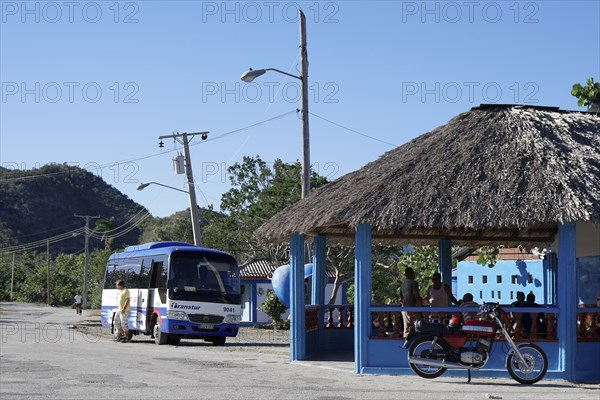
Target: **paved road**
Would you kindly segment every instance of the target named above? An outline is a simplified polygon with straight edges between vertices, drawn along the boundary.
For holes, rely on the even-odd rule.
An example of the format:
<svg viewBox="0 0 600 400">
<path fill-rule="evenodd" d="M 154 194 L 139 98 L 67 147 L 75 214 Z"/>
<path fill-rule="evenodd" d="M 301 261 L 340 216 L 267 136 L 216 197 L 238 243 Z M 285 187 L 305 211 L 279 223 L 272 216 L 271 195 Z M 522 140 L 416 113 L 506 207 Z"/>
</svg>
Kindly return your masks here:
<svg viewBox="0 0 600 400">
<path fill-rule="evenodd" d="M 317 399 L 321 400 L 362 399 L 459 399 L 463 400 L 506 399 L 573 399 L 600 400 L 599 385 L 575 385 L 561 381 L 546 381 L 528 387 L 506 379 L 480 379 L 468 385 L 464 379 L 442 377 L 432 381 L 410 376 L 395 376 L 353 375 L 351 364 L 318 362 L 290 364 L 286 336 L 247 328 L 241 337 L 230 341 L 223 347 L 214 347 L 209 343 L 183 340 L 180 346 L 157 346 L 147 337 L 136 337 L 133 342 L 122 344 L 111 341 L 105 331 L 99 330 L 97 312 L 85 311 L 83 317 L 76 316 L 74 310 L 27 304 L 0 303 L 0 398 L 5 399 L 196 399 L 201 398 L 224 399 Z"/>
</svg>

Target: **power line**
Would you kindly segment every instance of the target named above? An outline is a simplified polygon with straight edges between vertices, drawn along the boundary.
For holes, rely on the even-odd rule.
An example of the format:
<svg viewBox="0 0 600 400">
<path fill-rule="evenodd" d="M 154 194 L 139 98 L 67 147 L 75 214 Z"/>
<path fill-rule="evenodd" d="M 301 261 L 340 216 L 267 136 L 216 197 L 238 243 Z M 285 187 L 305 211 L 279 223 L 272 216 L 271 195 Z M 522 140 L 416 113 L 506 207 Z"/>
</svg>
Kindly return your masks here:
<svg viewBox="0 0 600 400">
<path fill-rule="evenodd" d="M 54 243 L 69 239 L 85 232 L 85 228 L 83 227 L 58 235 L 44 239 L 20 245 L 8 246 L 0 249 L 0 254 L 4 254 L 29 250 L 46 245 L 49 240 L 50 243 Z"/>
<path fill-rule="evenodd" d="M 137 216 L 143 213 L 149 214 L 149 212 L 143 207 L 142 206 L 139 212 L 138 212 L 134 215 L 128 220 L 124 223 L 118 227 L 110 230 L 105 231 L 101 231 L 103 235 L 109 234 L 109 233 L 118 231 L 120 229 L 125 226 L 134 221 Z M 93 230 L 91 231 L 95 232 L 97 231 Z"/>
<path fill-rule="evenodd" d="M 310 113 L 310 114 L 333 125 L 349 131 L 359 135 L 376 141 L 382 143 L 386 144 L 393 147 L 398 147 L 398 145 L 391 143 L 363 133 L 347 127 L 343 125 L 337 123 L 328 119 L 318 115 L 311 112 Z"/>
<path fill-rule="evenodd" d="M 79 223 L 74 223 L 66 225 L 65 225 L 46 230 L 45 231 L 37 232 L 25 235 L 17 236 L 15 236 L 12 238 L 19 239 L 27 237 L 39 235 L 50 232 L 59 230 L 64 228 L 71 227 L 77 225 L 79 225 Z"/>
<path fill-rule="evenodd" d="M 143 209 L 126 222 L 117 228 L 106 232 L 114 232 L 112 235 L 99 235 L 96 230 L 87 229 L 83 227 L 54 236 L 28 243 L 0 248 L 0 254 L 5 254 L 24 251 L 33 249 L 47 245 L 48 242 L 55 243 L 73 238 L 75 236 L 88 233 L 92 237 L 99 240 L 110 239 L 114 239 L 123 236 L 139 226 L 147 219 L 152 216 L 149 212 Z M 145 214 L 136 219 L 143 211 Z M 123 229 L 119 231 L 122 227 Z"/>
<path fill-rule="evenodd" d="M 296 110 L 292 110 L 274 117 L 255 123 L 251 125 L 221 134 L 208 139 L 204 142 L 208 142 L 225 138 L 225 137 L 251 129 L 261 125 L 267 124 L 274 121 L 285 117 L 296 112 Z M 44 178 L 53 176 L 69 174 L 80 171 L 73 166 L 70 170 L 34 175 L 30 175 L 21 177 L 5 178 L 0 178 L 0 183 L 35 179 L 40 178 Z M 97 166 L 100 170 L 122 164 L 139 161 L 175 152 L 176 150 L 170 150 L 161 152 L 126 160 L 122 160 L 108 163 Z M 195 146 L 200 144 L 203 142 L 198 142 L 194 144 L 190 144 L 190 146 Z"/>
<path fill-rule="evenodd" d="M 248 130 L 259 126 L 264 125 L 292 114 L 296 114 L 297 110 L 295 109 L 279 115 L 248 126 L 224 133 L 207 139 L 203 142 L 208 142 L 212 141 L 219 140 L 228 136 Z M 190 144 L 190 146 L 195 146 L 203 143 L 202 142 L 198 142 L 194 144 Z"/>
<path fill-rule="evenodd" d="M 144 221 L 152 216 L 148 211 L 146 214 L 140 217 L 138 221 L 134 222 L 132 220 L 132 225 L 126 228 L 122 231 L 116 233 L 112 235 L 105 235 L 104 232 L 92 230 L 89 231 L 90 236 L 96 239 L 101 240 L 111 240 L 125 235 L 141 225 Z M 103 234 L 97 234 L 101 232 Z"/>
</svg>

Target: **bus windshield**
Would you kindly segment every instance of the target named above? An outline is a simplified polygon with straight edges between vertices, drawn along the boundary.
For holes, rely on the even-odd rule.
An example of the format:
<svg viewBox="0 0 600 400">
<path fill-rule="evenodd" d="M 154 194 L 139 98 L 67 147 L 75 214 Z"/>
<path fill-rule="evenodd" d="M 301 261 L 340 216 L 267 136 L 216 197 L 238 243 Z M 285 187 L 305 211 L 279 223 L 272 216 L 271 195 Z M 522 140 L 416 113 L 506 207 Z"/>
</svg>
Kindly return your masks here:
<svg viewBox="0 0 600 400">
<path fill-rule="evenodd" d="M 178 252 L 172 254 L 169 275 L 170 284 L 169 297 L 178 300 L 211 302 L 233 304 L 240 304 L 240 278 L 239 267 L 231 256 L 216 254 L 192 252 Z"/>
</svg>

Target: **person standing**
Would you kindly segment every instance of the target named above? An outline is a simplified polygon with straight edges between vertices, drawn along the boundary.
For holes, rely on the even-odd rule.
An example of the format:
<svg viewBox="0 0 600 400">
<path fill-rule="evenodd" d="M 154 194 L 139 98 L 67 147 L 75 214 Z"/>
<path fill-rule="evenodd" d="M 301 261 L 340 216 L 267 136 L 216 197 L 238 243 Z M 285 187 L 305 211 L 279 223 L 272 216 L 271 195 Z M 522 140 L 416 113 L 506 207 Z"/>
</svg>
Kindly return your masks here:
<svg viewBox="0 0 600 400">
<path fill-rule="evenodd" d="M 130 313 L 130 293 L 128 289 L 127 289 L 123 280 L 118 280 L 116 284 L 118 290 L 117 299 L 117 311 L 115 315 L 114 320 L 115 327 L 121 335 L 119 341 L 125 343 L 129 341 L 128 336 L 129 332 L 128 325 L 128 321 Z"/>
<path fill-rule="evenodd" d="M 458 305 L 458 301 L 452 293 L 450 286 L 448 284 L 442 283 L 440 272 L 435 272 L 431 277 L 433 283 L 428 287 L 424 302 L 429 304 L 433 307 L 448 307 L 448 301 L 450 300 L 453 304 Z M 442 321 L 444 317 L 447 313 L 441 312 L 443 313 L 432 313 L 432 319 Z"/>
<path fill-rule="evenodd" d="M 403 307 L 414 307 L 423 305 L 422 297 L 421 297 L 418 284 L 415 280 L 415 272 L 411 267 L 407 267 L 405 271 L 405 280 L 402 282 L 400 290 L 400 299 Z M 404 337 L 407 337 L 410 331 L 414 329 L 414 321 L 421 318 L 421 313 L 402 311 L 404 327 Z"/>
<path fill-rule="evenodd" d="M 76 314 L 81 315 L 82 313 L 82 296 L 81 296 L 78 291 L 77 293 L 74 297 L 76 308 Z"/>
</svg>

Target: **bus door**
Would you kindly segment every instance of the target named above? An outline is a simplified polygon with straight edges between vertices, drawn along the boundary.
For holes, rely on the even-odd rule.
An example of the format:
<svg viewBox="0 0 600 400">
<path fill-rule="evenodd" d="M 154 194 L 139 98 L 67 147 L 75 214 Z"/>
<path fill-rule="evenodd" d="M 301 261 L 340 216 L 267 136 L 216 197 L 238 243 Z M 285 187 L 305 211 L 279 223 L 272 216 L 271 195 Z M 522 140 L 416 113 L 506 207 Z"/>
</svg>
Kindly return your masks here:
<svg viewBox="0 0 600 400">
<path fill-rule="evenodd" d="M 145 332 L 147 324 L 146 322 L 147 310 L 148 287 L 148 283 L 150 279 L 150 267 L 152 263 L 152 259 L 144 259 L 142 263 L 139 279 L 139 283 L 135 290 L 137 295 L 136 302 L 136 310 L 137 310 L 135 322 L 135 329 L 141 332 Z"/>
<path fill-rule="evenodd" d="M 150 276 L 148 288 L 148 294 L 146 300 L 146 328 L 150 330 L 153 329 L 152 324 L 152 320 L 154 312 L 156 306 L 166 304 L 166 271 L 164 267 L 164 262 L 161 260 L 153 260 L 150 272 Z"/>
</svg>

